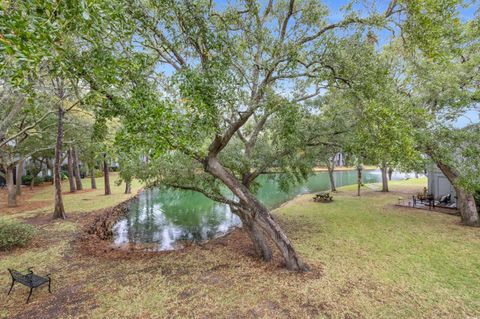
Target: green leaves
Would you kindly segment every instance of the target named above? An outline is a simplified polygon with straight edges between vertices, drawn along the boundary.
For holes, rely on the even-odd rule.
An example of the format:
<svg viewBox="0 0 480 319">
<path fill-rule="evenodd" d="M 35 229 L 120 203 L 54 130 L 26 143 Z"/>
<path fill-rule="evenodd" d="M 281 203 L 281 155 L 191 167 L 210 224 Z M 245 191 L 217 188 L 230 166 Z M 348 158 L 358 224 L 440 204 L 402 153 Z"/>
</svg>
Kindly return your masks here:
<svg viewBox="0 0 480 319">
<path fill-rule="evenodd" d="M 402 27 L 402 31 L 406 40 L 406 45 L 413 51 L 418 47 L 424 55 L 433 60 L 440 61 L 448 59 L 452 50 L 458 49 L 457 45 L 461 34 L 461 26 L 458 8 L 463 5 L 464 0 L 427 0 L 411 1 L 405 0 L 401 2 L 406 10 L 406 19 Z"/>
</svg>

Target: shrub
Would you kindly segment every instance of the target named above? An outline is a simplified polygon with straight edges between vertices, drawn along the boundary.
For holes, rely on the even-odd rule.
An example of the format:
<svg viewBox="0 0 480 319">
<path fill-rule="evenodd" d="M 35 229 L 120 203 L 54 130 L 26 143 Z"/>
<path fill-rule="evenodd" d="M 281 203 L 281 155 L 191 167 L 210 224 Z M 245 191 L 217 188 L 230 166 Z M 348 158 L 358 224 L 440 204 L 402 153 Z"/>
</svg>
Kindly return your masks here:
<svg viewBox="0 0 480 319">
<path fill-rule="evenodd" d="M 24 175 L 26 176 L 22 176 L 22 184 L 26 185 L 30 185 L 32 180 L 32 175 Z M 37 175 L 34 179 L 34 185 L 38 185 L 42 183 L 43 182 L 43 178 L 38 176 Z"/>
<path fill-rule="evenodd" d="M 43 177 L 44 182 L 52 182 L 53 180 L 53 176 L 47 175 L 45 177 L 44 175 L 44 179 Z"/>
<path fill-rule="evenodd" d="M 19 246 L 24 246 L 32 239 L 36 232 L 34 227 L 30 225 L 15 221 L 8 221 L 4 219 L 0 219 L 0 250 L 8 250 L 14 247 Z"/>
</svg>

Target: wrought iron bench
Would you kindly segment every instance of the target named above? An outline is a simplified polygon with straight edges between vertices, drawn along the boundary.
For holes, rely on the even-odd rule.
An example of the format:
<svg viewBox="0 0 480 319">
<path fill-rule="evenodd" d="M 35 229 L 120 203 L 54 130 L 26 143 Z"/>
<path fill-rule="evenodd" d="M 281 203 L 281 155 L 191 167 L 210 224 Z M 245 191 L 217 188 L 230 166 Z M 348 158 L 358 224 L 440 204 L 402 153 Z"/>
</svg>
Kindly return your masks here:
<svg viewBox="0 0 480 319">
<path fill-rule="evenodd" d="M 51 281 L 50 274 L 45 275 L 44 277 L 37 275 L 33 273 L 32 268 L 28 268 L 28 274 L 23 274 L 15 270 L 9 268 L 8 270 L 12 278 L 12 281 L 10 289 L 7 295 L 9 295 L 11 292 L 15 283 L 18 282 L 30 288 L 30 291 L 26 303 L 28 303 L 31 296 L 34 288 L 37 288 L 47 283 L 48 283 L 48 290 L 51 294 Z"/>
</svg>

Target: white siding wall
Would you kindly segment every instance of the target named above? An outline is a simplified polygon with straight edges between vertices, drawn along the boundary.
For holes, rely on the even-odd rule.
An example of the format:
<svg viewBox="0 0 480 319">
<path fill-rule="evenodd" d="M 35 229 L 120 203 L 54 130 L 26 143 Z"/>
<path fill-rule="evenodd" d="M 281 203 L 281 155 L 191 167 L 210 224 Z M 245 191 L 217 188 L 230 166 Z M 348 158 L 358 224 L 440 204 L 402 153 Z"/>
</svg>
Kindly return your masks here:
<svg viewBox="0 0 480 319">
<path fill-rule="evenodd" d="M 432 167 L 428 173 L 428 189 L 429 193 L 434 195 L 436 199 L 442 196 L 450 194 L 452 195 L 452 202 L 456 202 L 456 197 L 455 199 L 456 194 L 455 190 L 453 186 L 442 172 L 436 167 Z"/>
</svg>

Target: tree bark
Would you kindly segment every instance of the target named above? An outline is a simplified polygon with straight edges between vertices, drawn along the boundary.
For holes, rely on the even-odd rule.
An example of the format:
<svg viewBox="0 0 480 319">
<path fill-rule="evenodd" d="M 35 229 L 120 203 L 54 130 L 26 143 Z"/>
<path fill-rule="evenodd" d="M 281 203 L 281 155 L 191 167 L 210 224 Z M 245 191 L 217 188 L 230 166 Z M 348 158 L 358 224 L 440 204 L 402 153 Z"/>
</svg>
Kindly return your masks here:
<svg viewBox="0 0 480 319">
<path fill-rule="evenodd" d="M 382 181 L 382 192 L 389 192 L 388 183 L 388 169 L 386 163 L 383 163 L 380 168 L 381 169 Z"/>
<path fill-rule="evenodd" d="M 78 190 L 82 190 L 83 188 L 81 177 L 80 168 L 78 158 L 78 153 L 75 146 L 72 146 L 71 148 L 72 152 L 73 164 L 73 169 L 75 178 L 76 188 Z"/>
<path fill-rule="evenodd" d="M 95 168 L 93 165 L 90 170 L 91 185 L 91 189 L 97 189 L 96 183 Z"/>
<path fill-rule="evenodd" d="M 110 195 L 111 193 L 109 177 L 109 169 L 108 164 L 106 159 L 106 155 L 104 155 L 103 168 L 104 177 L 105 191 L 105 195 Z"/>
<path fill-rule="evenodd" d="M 357 167 L 357 196 L 360 196 L 361 194 L 362 177 L 362 167 Z"/>
<path fill-rule="evenodd" d="M 16 193 L 16 188 L 14 182 L 14 177 L 13 166 L 9 165 L 5 167 L 6 173 L 6 181 L 8 193 L 8 197 L 7 206 L 10 207 L 15 207 L 17 206 Z"/>
<path fill-rule="evenodd" d="M 46 162 L 47 170 L 50 170 L 50 173 L 53 177 L 54 173 L 53 171 L 54 171 L 52 163 L 50 158 L 46 158 Z M 51 184 L 54 185 L 54 179 L 52 178 Z"/>
<path fill-rule="evenodd" d="M 131 194 L 131 181 L 125 181 L 125 194 Z"/>
<path fill-rule="evenodd" d="M 63 137 L 63 119 L 65 111 L 62 107 L 58 107 L 58 112 L 57 137 L 55 149 L 54 170 L 55 201 L 54 211 L 53 218 L 59 218 L 66 219 L 65 211 L 63 203 L 61 183 L 61 157 Z"/>
<path fill-rule="evenodd" d="M 19 196 L 21 195 L 22 177 L 23 175 L 23 165 L 24 161 L 22 160 L 20 160 L 17 165 L 16 178 L 16 195 Z"/>
<path fill-rule="evenodd" d="M 461 213 L 462 223 L 468 226 L 480 227 L 480 221 L 478 211 L 475 200 L 474 195 L 470 193 L 466 192 L 461 188 L 456 188 L 457 197 L 458 203 L 458 207 Z"/>
<path fill-rule="evenodd" d="M 327 160 L 327 166 L 330 182 L 331 190 L 332 192 L 336 192 L 336 188 L 334 176 L 334 172 L 335 164 L 332 156 L 332 159 Z"/>
<path fill-rule="evenodd" d="M 392 179 L 392 177 L 394 170 L 392 167 L 389 167 L 388 170 L 388 178 L 390 182 Z"/>
<path fill-rule="evenodd" d="M 70 190 L 71 193 L 75 192 L 76 190 L 75 180 L 73 168 L 73 155 L 72 148 L 71 145 L 67 151 L 68 160 L 67 161 L 67 166 L 68 178 Z"/>
<path fill-rule="evenodd" d="M 240 182 L 230 173 L 223 167 L 215 156 L 208 156 L 204 163 L 206 171 L 223 182 L 238 198 L 241 204 L 243 211 L 246 212 L 248 217 L 253 219 L 253 225 L 263 231 L 276 246 L 282 255 L 287 269 L 295 271 L 309 271 L 308 266 L 300 259 L 291 242 L 265 206 L 253 195 L 247 187 Z M 258 248 L 255 239 L 254 244 L 256 251 Z"/>
<path fill-rule="evenodd" d="M 467 192 L 464 188 L 457 185 L 457 180 L 459 176 L 458 172 L 454 168 L 439 160 L 429 154 L 434 161 L 436 162 L 437 166 L 447 178 L 454 187 L 457 197 L 457 208 L 459 209 L 462 223 L 467 226 L 480 227 L 480 220 L 473 193 Z"/>
<path fill-rule="evenodd" d="M 265 261 L 270 261 L 272 258 L 272 252 L 269 243 L 261 229 L 251 216 L 251 214 L 246 210 L 241 208 L 237 208 L 231 207 L 232 211 L 239 216 L 242 222 L 242 229 L 247 233 L 253 244 L 254 250 L 257 256 Z"/>
</svg>

